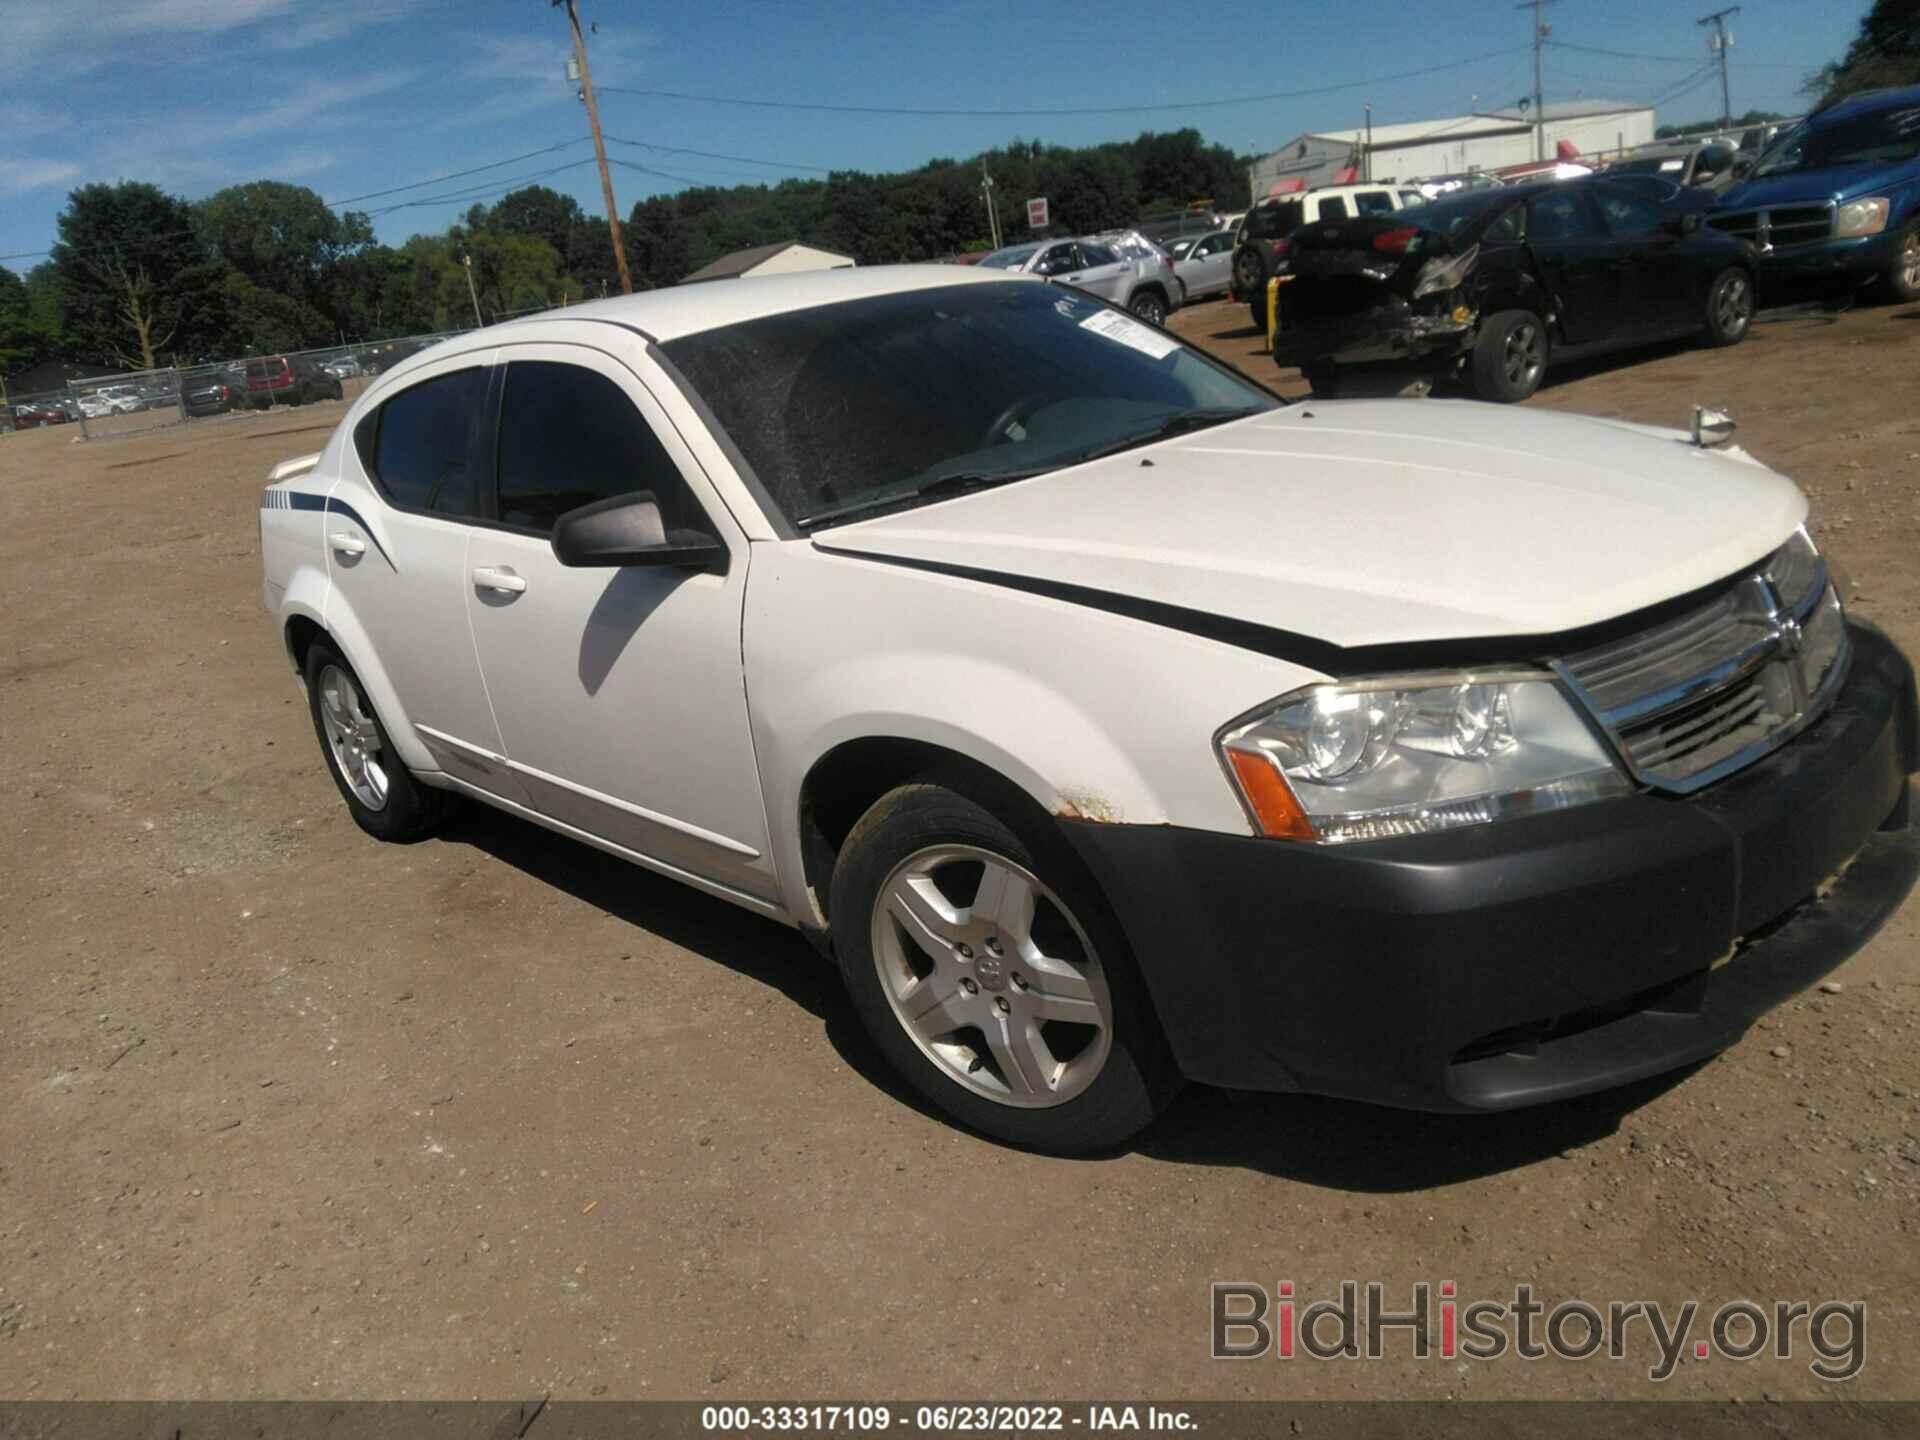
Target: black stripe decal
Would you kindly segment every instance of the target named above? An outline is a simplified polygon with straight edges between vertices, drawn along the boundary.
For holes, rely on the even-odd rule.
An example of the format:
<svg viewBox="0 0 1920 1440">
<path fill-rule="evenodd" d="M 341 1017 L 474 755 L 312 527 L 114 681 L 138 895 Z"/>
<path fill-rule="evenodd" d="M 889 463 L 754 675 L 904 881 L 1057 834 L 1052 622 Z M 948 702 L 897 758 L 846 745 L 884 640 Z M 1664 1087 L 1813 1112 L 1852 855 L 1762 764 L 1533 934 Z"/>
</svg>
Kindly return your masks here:
<svg viewBox="0 0 1920 1440">
<path fill-rule="evenodd" d="M 1546 663 L 1549 659 L 1632 634 L 1705 604 L 1746 571 L 1649 608 L 1593 625 L 1556 633 L 1342 646 L 1299 633 L 1180 606 L 1072 584 L 953 564 L 836 548 L 815 539 L 815 548 L 835 556 L 947 575 L 1095 609 L 1302 665 L 1336 677 L 1421 669 Z"/>
<path fill-rule="evenodd" d="M 286 508 L 299 511 L 315 511 L 325 513 L 338 513 L 359 526 L 382 557 L 397 574 L 397 566 L 363 516 L 350 504 L 337 498 L 308 492 L 267 490 L 263 494 L 262 508 Z M 274 496 L 283 496 L 285 500 L 275 501 Z"/>
</svg>

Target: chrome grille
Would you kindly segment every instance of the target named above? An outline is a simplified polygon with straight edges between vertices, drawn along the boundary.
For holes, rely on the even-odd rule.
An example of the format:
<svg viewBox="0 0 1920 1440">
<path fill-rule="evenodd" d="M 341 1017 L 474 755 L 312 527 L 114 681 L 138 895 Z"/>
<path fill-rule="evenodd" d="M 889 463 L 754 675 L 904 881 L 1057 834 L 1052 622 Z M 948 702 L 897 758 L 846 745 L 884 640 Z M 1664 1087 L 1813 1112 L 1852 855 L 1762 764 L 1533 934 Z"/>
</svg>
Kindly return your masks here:
<svg viewBox="0 0 1920 1440">
<path fill-rule="evenodd" d="M 1801 558 L 1784 551 L 1761 570 L 1744 577 L 1696 609 L 1618 640 L 1562 658 L 1554 666 L 1611 738 L 1636 777 L 1655 787 L 1684 792 L 1703 786 L 1760 757 L 1799 731 L 1824 709 L 1844 669 L 1844 629 L 1833 639 L 1838 606 L 1817 558 L 1809 574 Z M 1791 607 L 1783 604 L 1769 576 L 1789 577 L 1806 591 Z M 1805 639 L 1817 631 L 1832 657 L 1825 662 L 1802 654 Z"/>
<path fill-rule="evenodd" d="M 1712 228 L 1752 242 L 1763 251 L 1824 240 L 1830 237 L 1833 224 L 1834 206 L 1823 203 L 1814 205 L 1796 205 L 1710 215 L 1707 222 Z"/>
</svg>

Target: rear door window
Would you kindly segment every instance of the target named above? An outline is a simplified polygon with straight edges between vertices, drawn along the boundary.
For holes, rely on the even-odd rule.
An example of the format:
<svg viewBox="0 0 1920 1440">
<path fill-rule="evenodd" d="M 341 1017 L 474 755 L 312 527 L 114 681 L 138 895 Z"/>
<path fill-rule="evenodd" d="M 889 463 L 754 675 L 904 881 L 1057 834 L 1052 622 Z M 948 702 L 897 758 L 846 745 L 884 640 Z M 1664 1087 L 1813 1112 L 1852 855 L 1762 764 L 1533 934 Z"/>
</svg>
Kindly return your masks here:
<svg viewBox="0 0 1920 1440">
<path fill-rule="evenodd" d="M 1396 208 L 1391 194 L 1386 191 L 1369 191 L 1356 194 L 1354 200 L 1358 215 L 1363 216 L 1390 213 Z"/>
<path fill-rule="evenodd" d="M 1119 254 L 1113 250 L 1100 245 L 1085 243 L 1078 246 L 1084 265 L 1089 268 L 1112 265 L 1123 263 Z"/>
<path fill-rule="evenodd" d="M 1349 218 L 1349 212 L 1345 198 L 1337 196 L 1323 199 L 1318 202 L 1317 218 L 1321 220 L 1340 219 Z"/>
<path fill-rule="evenodd" d="M 668 529 L 686 526 L 693 503 L 673 461 L 635 405 L 610 378 L 583 367 L 550 361 L 514 361 L 507 366 L 498 437 L 497 513 L 501 523 L 547 535 L 560 515 L 595 501 L 639 491 L 653 491 Z"/>
<path fill-rule="evenodd" d="M 1600 220 L 1580 191 L 1564 190 L 1551 193 L 1532 201 L 1529 206 L 1528 239 L 1535 243 L 1551 243 L 1595 239 L 1602 233 Z"/>
<path fill-rule="evenodd" d="M 475 366 L 430 379 L 399 393 L 381 407 L 372 435 L 371 459 L 363 445 L 362 455 L 385 497 L 399 508 L 455 516 L 477 515 L 478 493 L 474 475 L 479 416 L 486 387 L 486 370 Z"/>
<path fill-rule="evenodd" d="M 1610 234 L 1618 238 L 1639 237 L 1652 234 L 1661 227 L 1663 216 L 1659 207 L 1619 186 L 1605 185 L 1596 188 L 1596 199 Z"/>
</svg>

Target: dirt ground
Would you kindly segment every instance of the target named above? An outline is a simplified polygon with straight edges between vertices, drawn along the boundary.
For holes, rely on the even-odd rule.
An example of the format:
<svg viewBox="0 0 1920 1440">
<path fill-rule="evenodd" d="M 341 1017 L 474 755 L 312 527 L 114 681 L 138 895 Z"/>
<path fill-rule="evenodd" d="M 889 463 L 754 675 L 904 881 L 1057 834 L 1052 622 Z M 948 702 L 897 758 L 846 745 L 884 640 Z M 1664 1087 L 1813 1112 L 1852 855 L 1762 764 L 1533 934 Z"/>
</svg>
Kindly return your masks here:
<svg viewBox="0 0 1920 1440">
<path fill-rule="evenodd" d="M 1864 1300 L 1867 1362 L 1848 1396 L 1920 1397 L 1920 904 L 1911 904 L 1821 992 L 1790 1002 L 1730 1053 L 1690 1075 L 1596 1099 L 1493 1119 L 1437 1119 L 1318 1099 L 1191 1091 L 1133 1152 L 1067 1163 L 994 1148 L 923 1113 L 880 1072 L 830 974 L 795 934 L 516 821 L 475 811 L 438 841 L 384 848 L 355 830 L 324 771 L 302 703 L 260 606 L 255 507 L 269 465 L 318 446 L 340 407 L 324 405 L 79 445 L 72 426 L 0 437 L 0 1337 L 0 1395 L 15 1397 L 983 1397 L 1811 1397 L 1835 1393 L 1797 1358 L 1687 1361 L 1655 1387 L 1646 1342 L 1619 1361 L 1420 1361 L 1401 1340 L 1384 1360 L 1211 1362 L 1209 1280 L 1293 1281 L 1303 1300 L 1376 1279 L 1403 1305 L 1418 1280 L 1494 1298 L 1526 1281 L 1543 1300 Z M 1680 425 L 1696 400 L 1726 406 L 1751 451 L 1808 487 L 1817 535 L 1849 574 L 1851 604 L 1920 654 L 1920 310 L 1882 307 L 1762 326 L 1731 352 L 1665 349 L 1561 376 L 1534 404 Z M 1261 376 L 1272 374 L 1237 306 L 1183 311 L 1173 326 Z"/>
</svg>

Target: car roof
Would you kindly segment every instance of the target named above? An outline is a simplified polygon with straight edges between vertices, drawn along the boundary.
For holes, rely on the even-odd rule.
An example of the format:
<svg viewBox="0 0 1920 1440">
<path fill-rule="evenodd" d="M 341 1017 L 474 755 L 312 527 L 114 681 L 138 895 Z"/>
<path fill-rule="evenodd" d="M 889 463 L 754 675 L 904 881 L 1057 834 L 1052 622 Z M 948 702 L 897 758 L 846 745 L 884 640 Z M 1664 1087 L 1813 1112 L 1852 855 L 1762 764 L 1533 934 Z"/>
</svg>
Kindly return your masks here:
<svg viewBox="0 0 1920 1440">
<path fill-rule="evenodd" d="M 1817 126 L 1834 121 L 1906 105 L 1920 105 L 1920 86 L 1881 88 L 1858 92 L 1808 116 L 1807 123 Z"/>
<path fill-rule="evenodd" d="M 715 280 L 593 301 L 516 319 L 488 328 L 503 338 L 519 330 L 559 321 L 580 320 L 610 322 L 631 327 L 660 342 L 778 314 L 848 301 L 957 285 L 996 283 L 1044 283 L 1036 278 L 997 269 L 980 270 L 973 266 L 921 264 L 877 266 Z"/>
</svg>

